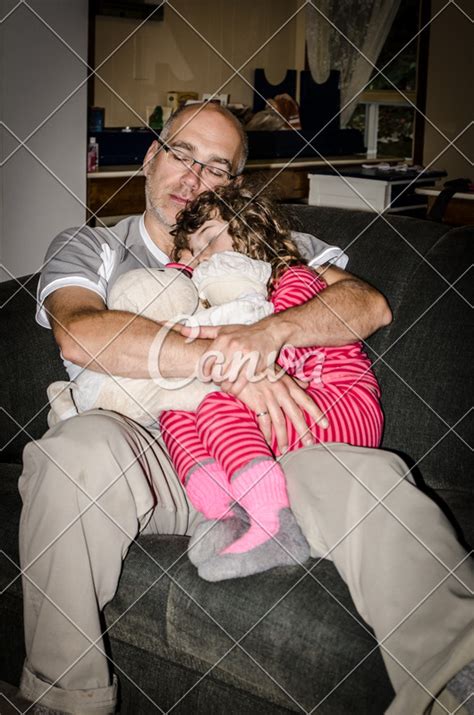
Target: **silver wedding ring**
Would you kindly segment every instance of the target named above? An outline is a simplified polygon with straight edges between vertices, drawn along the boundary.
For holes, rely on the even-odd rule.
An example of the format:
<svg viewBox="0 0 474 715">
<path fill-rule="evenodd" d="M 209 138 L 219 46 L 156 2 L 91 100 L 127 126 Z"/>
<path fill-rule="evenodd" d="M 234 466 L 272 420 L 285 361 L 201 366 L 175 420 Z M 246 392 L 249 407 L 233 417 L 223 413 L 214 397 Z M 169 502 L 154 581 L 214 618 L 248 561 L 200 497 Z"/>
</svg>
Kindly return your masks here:
<svg viewBox="0 0 474 715">
<path fill-rule="evenodd" d="M 261 411 L 263 412 L 256 413 L 256 417 L 259 418 L 263 416 L 267 415 L 270 413 L 267 411 Z"/>
</svg>

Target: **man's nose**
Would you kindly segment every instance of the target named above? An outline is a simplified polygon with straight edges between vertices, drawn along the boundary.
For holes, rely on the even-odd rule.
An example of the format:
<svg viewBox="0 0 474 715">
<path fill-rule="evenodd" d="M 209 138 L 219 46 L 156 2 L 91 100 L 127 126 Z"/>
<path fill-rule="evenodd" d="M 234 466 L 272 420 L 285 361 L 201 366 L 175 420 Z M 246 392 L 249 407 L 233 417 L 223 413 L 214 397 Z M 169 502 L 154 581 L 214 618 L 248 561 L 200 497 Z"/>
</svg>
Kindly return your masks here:
<svg viewBox="0 0 474 715">
<path fill-rule="evenodd" d="M 203 167 L 197 163 L 187 167 L 186 167 L 181 179 L 187 187 L 192 188 L 197 188 L 201 184 L 202 178 L 202 173 Z"/>
</svg>

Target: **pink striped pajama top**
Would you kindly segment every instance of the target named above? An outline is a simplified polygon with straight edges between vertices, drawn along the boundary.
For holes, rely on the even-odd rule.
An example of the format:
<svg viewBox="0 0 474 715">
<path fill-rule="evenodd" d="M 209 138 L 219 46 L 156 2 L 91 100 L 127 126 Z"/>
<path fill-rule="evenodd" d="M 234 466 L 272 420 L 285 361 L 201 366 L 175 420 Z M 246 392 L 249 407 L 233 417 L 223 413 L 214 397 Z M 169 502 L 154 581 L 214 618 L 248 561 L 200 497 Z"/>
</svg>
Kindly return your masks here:
<svg viewBox="0 0 474 715">
<path fill-rule="evenodd" d="M 342 442 L 357 446 L 376 447 L 380 444 L 383 426 L 383 415 L 379 401 L 380 389 L 361 341 L 340 347 L 283 348 L 277 362 L 291 376 L 309 379 L 307 391 L 321 410 L 325 412 L 329 423 L 328 428 L 322 429 L 305 413 L 306 423 L 316 442 Z M 270 450 L 261 433 L 256 416 L 242 401 L 223 392 L 209 394 L 194 413 L 175 411 L 163 413 L 160 421 L 165 442 L 182 483 L 195 465 L 212 458 L 220 462 L 229 477 L 257 457 L 272 457 L 279 454 L 275 435 Z M 324 291 L 327 283 L 305 264 L 288 268 L 277 281 L 270 298 L 277 312 L 302 304 Z M 302 448 L 302 442 L 291 422 L 287 419 L 289 451 Z"/>
</svg>

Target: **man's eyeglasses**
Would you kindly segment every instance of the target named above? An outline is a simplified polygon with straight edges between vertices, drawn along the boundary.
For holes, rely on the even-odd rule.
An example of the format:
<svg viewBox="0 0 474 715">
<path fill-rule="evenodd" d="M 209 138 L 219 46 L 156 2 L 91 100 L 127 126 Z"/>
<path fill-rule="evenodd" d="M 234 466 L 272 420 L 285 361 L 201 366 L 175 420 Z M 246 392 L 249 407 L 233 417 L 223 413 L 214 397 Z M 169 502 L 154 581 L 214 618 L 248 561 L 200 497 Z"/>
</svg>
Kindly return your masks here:
<svg viewBox="0 0 474 715">
<path fill-rule="evenodd" d="M 237 175 L 230 174 L 230 172 L 215 164 L 209 164 L 196 159 L 185 151 L 179 148 L 172 147 L 161 142 L 161 147 L 166 153 L 169 160 L 175 163 L 180 164 L 187 169 L 192 169 L 196 163 L 201 169 L 201 175 L 203 182 L 212 185 L 217 185 L 235 179 Z"/>
</svg>

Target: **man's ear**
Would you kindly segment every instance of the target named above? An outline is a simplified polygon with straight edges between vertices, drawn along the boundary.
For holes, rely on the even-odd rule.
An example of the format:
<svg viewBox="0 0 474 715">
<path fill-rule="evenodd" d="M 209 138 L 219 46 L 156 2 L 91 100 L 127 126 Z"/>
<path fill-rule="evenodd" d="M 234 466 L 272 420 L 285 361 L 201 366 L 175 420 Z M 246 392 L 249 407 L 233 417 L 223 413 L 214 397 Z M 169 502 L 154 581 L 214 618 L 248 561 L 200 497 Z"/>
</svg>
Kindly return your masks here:
<svg viewBox="0 0 474 715">
<path fill-rule="evenodd" d="M 233 180 L 233 184 L 236 188 L 240 188 L 241 187 L 244 180 L 244 179 L 243 175 L 239 175 Z"/>
<path fill-rule="evenodd" d="M 147 176 L 149 168 L 153 160 L 157 154 L 160 148 L 160 143 L 155 139 L 150 146 L 144 158 L 143 165 L 143 172 L 145 176 Z"/>
</svg>

